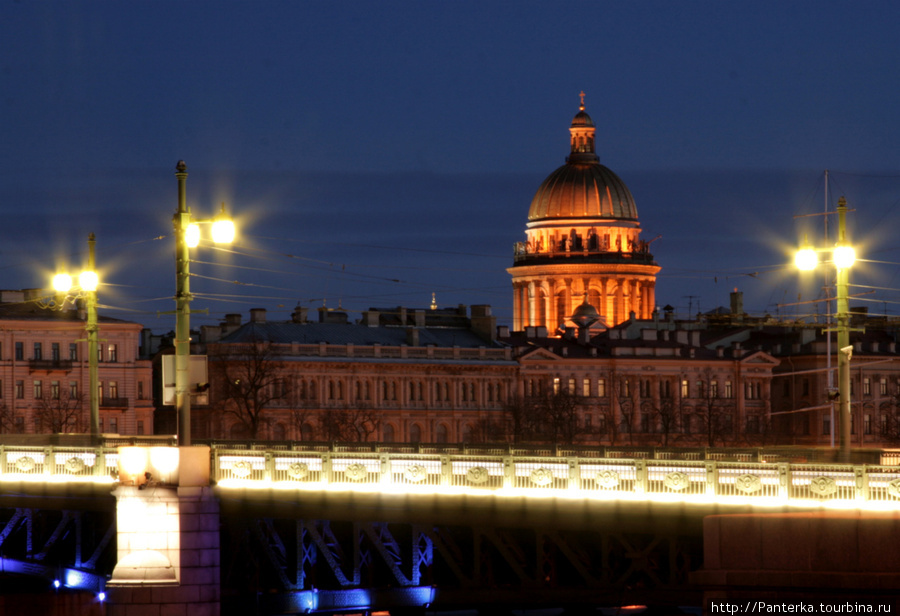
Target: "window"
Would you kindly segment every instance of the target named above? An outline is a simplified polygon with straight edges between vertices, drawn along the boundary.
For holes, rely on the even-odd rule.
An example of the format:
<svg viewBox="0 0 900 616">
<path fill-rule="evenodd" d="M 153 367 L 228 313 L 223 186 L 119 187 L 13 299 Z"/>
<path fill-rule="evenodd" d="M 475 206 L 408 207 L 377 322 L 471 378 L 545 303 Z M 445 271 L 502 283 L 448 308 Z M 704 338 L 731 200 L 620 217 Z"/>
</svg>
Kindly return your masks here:
<svg viewBox="0 0 900 616">
<path fill-rule="evenodd" d="M 138 420 L 137 423 L 137 434 L 139 435 L 143 435 L 144 433 L 144 424 L 143 420 Z"/>
<path fill-rule="evenodd" d="M 671 398 L 671 381 L 667 380 L 663 380 L 659 382 L 660 397 L 665 398 Z"/>
<path fill-rule="evenodd" d="M 70 399 L 76 399 L 79 397 L 78 390 L 78 381 L 69 381 L 69 395 Z"/>
<path fill-rule="evenodd" d="M 109 398 L 112 400 L 118 399 L 119 395 L 118 394 L 118 385 L 116 381 L 110 381 L 108 384 L 108 388 Z"/>
<path fill-rule="evenodd" d="M 69 343 L 69 359 L 72 361 L 78 361 L 78 343 Z"/>
<path fill-rule="evenodd" d="M 554 377 L 553 380 L 553 393 L 557 395 L 560 391 L 560 378 L 558 377 Z"/>
<path fill-rule="evenodd" d="M 54 400 L 60 400 L 60 381 L 51 381 L 51 398 Z"/>
<path fill-rule="evenodd" d="M 830 414 L 826 413 L 823 416 L 823 421 L 822 423 L 823 427 L 822 434 L 827 436 L 831 434 L 831 418 Z"/>
<path fill-rule="evenodd" d="M 116 434 L 118 433 L 118 427 L 117 418 L 115 417 L 110 417 L 109 420 L 109 429 L 111 433 Z"/>
<path fill-rule="evenodd" d="M 51 357 L 52 361 L 57 362 L 61 359 L 60 354 L 60 344 L 57 342 L 53 342 L 51 345 Z"/>
<path fill-rule="evenodd" d="M 36 379 L 33 383 L 33 398 L 37 400 L 43 399 L 43 386 L 42 381 Z"/>
<path fill-rule="evenodd" d="M 879 382 L 880 388 L 880 395 L 884 396 L 887 395 L 887 379 L 885 378 L 881 378 Z"/>
<path fill-rule="evenodd" d="M 630 383 L 628 379 L 623 379 L 623 381 L 622 392 L 624 397 L 629 398 L 631 395 L 630 387 Z"/>
<path fill-rule="evenodd" d="M 107 350 L 107 362 L 117 362 L 117 344 L 109 344 Z"/>
<path fill-rule="evenodd" d="M 714 380 L 710 382 L 710 398 L 718 398 L 719 394 L 718 381 Z"/>
<path fill-rule="evenodd" d="M 590 379 L 584 377 L 582 384 L 582 396 L 586 398 L 591 396 Z"/>
<path fill-rule="evenodd" d="M 16 416 L 15 421 L 15 432 L 21 434 L 25 432 L 25 418 L 22 416 Z"/>
<path fill-rule="evenodd" d="M 729 399 L 733 398 L 733 387 L 732 382 L 729 380 L 725 382 L 725 398 Z"/>
<path fill-rule="evenodd" d="M 863 377 L 863 395 L 870 396 L 871 394 L 871 379 L 868 377 Z"/>
<path fill-rule="evenodd" d="M 410 441 L 416 443 L 421 442 L 421 428 L 418 424 L 414 424 L 410 425 L 409 431 L 409 435 Z"/>
<path fill-rule="evenodd" d="M 575 394 L 576 386 L 576 382 L 575 378 L 569 378 L 568 381 L 568 388 L 567 390 L 569 394 L 574 396 Z"/>
<path fill-rule="evenodd" d="M 24 359 L 24 351 L 22 342 L 15 342 L 15 359 L 20 361 Z"/>
<path fill-rule="evenodd" d="M 35 342 L 34 347 L 33 360 L 42 360 L 42 342 Z"/>
<path fill-rule="evenodd" d="M 866 413 L 864 416 L 864 432 L 867 436 L 872 434 L 871 415 Z"/>
<path fill-rule="evenodd" d="M 682 430 L 684 434 L 689 435 L 692 433 L 692 416 L 688 414 L 684 414 L 682 418 Z"/>
<path fill-rule="evenodd" d="M 606 397 L 607 393 L 606 392 L 606 382 L 605 378 L 601 378 L 597 380 L 597 397 Z"/>
<path fill-rule="evenodd" d="M 706 398 L 706 384 L 701 380 L 696 381 L 696 394 L 698 398 Z"/>
<path fill-rule="evenodd" d="M 16 399 L 24 399 L 24 380 L 17 380 L 15 383 L 15 395 Z"/>
<path fill-rule="evenodd" d="M 681 398 L 689 398 L 690 391 L 689 388 L 689 381 L 686 379 L 681 379 Z"/>
<path fill-rule="evenodd" d="M 584 427 L 586 432 L 590 433 L 592 428 L 592 417 L 589 413 L 584 416 Z"/>
<path fill-rule="evenodd" d="M 142 381 L 138 381 L 137 384 L 137 395 L 139 400 L 143 400 L 144 398 L 144 382 Z"/>
</svg>

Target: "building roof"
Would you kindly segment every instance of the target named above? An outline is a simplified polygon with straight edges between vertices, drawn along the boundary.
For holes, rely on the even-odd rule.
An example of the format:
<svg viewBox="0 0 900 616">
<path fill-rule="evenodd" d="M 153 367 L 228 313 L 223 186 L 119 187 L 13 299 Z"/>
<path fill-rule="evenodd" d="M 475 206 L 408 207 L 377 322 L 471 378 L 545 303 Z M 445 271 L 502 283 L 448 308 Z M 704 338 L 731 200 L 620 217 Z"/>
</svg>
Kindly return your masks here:
<svg viewBox="0 0 900 616">
<path fill-rule="evenodd" d="M 363 324 L 342 323 L 286 322 L 270 322 L 249 322 L 222 338 L 220 342 L 227 343 L 236 343 L 262 341 L 284 344 L 297 343 L 305 344 L 324 343 L 341 345 L 352 344 L 359 346 L 369 346 L 377 344 L 385 346 L 400 346 L 404 345 L 422 347 L 431 345 L 441 347 L 499 347 L 500 345 L 487 342 L 472 331 L 464 328 L 446 327 L 424 327 L 416 328 L 397 326 L 371 326 Z"/>
<path fill-rule="evenodd" d="M 84 311 L 67 308 L 62 310 L 42 306 L 35 298 L 19 302 L 0 302 L 0 320 L 21 320 L 67 322 L 84 322 L 86 318 Z M 139 325 L 133 322 L 100 315 L 98 313 L 98 323 L 130 325 Z"/>
</svg>

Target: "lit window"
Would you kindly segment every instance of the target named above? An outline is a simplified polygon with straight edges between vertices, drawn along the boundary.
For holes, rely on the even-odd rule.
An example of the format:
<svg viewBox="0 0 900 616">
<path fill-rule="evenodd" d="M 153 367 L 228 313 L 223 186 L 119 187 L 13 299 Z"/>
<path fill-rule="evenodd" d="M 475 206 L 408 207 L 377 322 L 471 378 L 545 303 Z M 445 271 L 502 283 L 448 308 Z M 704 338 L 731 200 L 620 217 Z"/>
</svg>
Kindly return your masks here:
<svg viewBox="0 0 900 616">
<path fill-rule="evenodd" d="M 690 391 L 689 390 L 689 381 L 686 379 L 682 379 L 681 384 L 681 398 L 689 398 Z"/>
<path fill-rule="evenodd" d="M 15 395 L 16 399 L 24 399 L 24 381 L 18 379 L 15 383 Z"/>
<path fill-rule="evenodd" d="M 42 381 L 36 379 L 33 383 L 33 398 L 37 400 L 43 399 L 43 394 Z"/>
<path fill-rule="evenodd" d="M 584 377 L 582 385 L 582 393 L 583 397 L 591 397 L 590 379 Z"/>
<path fill-rule="evenodd" d="M 107 362 L 117 362 L 117 344 L 109 344 L 107 350 Z"/>
<path fill-rule="evenodd" d="M 606 397 L 607 393 L 606 392 L 606 381 L 603 377 L 597 380 L 597 397 Z"/>
</svg>

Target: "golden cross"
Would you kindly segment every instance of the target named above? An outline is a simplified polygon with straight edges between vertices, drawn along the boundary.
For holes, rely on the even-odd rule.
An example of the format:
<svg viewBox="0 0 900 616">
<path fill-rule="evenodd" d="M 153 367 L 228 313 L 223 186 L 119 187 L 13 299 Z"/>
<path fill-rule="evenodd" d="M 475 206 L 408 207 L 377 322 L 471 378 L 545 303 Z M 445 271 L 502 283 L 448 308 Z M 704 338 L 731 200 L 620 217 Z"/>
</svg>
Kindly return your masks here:
<svg viewBox="0 0 900 616">
<path fill-rule="evenodd" d="M 583 110 L 584 108 L 584 99 L 585 95 L 584 91 L 581 91 L 579 97 L 580 95 L 580 105 Z"/>
</svg>

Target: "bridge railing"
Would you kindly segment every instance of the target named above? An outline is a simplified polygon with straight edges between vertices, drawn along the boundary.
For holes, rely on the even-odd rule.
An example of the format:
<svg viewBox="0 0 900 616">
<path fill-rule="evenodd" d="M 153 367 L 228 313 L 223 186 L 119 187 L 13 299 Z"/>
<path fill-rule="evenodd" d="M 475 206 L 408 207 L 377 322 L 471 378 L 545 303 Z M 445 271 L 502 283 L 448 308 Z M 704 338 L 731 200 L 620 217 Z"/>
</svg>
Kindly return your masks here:
<svg viewBox="0 0 900 616">
<path fill-rule="evenodd" d="M 0 479 L 13 480 L 53 480 L 58 481 L 73 480 L 114 480 L 118 470 L 118 454 L 116 449 L 90 446 L 72 447 L 0 445 Z"/>
<path fill-rule="evenodd" d="M 751 502 L 792 501 L 857 504 L 868 501 L 900 507 L 900 467 L 869 465 L 744 461 L 642 459 L 638 458 L 602 458 L 571 456 L 522 456 L 467 452 L 459 454 L 273 450 L 237 450 L 216 448 L 212 450 L 212 479 L 224 487 L 238 483 L 311 489 L 328 487 L 370 489 L 478 491 L 513 491 L 533 496 L 566 494 L 595 498 L 653 498 L 693 500 L 738 500 Z"/>
<path fill-rule="evenodd" d="M 451 453 L 439 447 L 403 448 L 399 451 L 370 450 L 348 451 L 326 446 L 306 449 L 293 447 L 236 449 L 217 446 L 211 448 L 211 480 L 225 486 L 232 482 L 271 486 L 319 489 L 326 487 L 405 490 L 508 491 L 534 496 L 567 494 L 593 498 L 674 498 L 686 500 L 735 499 L 752 502 L 791 501 L 858 504 L 866 501 L 882 507 L 900 508 L 900 466 L 783 461 L 794 458 L 804 460 L 816 457 L 795 452 L 769 463 L 767 455 L 754 455 L 747 462 L 738 450 L 722 460 L 706 452 L 705 459 L 669 459 L 666 451 L 654 451 L 655 458 L 619 456 L 623 452 L 606 450 L 608 457 L 573 455 L 550 455 L 538 449 L 459 447 Z M 0 480 L 63 481 L 116 481 L 119 451 L 114 447 L 9 445 L 0 445 Z"/>
</svg>

